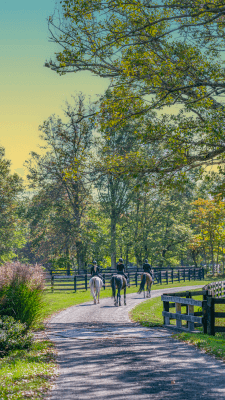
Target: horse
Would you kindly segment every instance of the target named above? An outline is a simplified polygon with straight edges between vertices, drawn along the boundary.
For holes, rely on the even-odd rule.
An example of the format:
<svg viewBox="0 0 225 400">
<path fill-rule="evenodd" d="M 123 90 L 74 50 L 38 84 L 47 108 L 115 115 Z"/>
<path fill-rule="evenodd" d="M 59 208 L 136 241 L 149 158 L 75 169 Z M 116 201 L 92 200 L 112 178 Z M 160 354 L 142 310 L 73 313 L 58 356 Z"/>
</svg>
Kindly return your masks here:
<svg viewBox="0 0 225 400">
<path fill-rule="evenodd" d="M 149 273 L 144 272 L 141 276 L 141 282 L 140 287 L 138 291 L 138 293 L 144 292 L 144 299 L 145 297 L 145 283 L 147 286 L 147 297 L 151 298 L 151 286 L 153 281 L 152 277 Z"/>
<path fill-rule="evenodd" d="M 101 287 L 103 286 L 103 282 L 102 279 L 97 276 L 95 276 L 90 279 L 89 284 L 92 296 L 93 296 L 94 300 L 94 304 L 97 304 L 96 300 L 97 300 L 98 297 L 98 303 L 99 305 L 99 299 Z"/>
<path fill-rule="evenodd" d="M 117 274 L 112 276 L 111 281 L 112 292 L 112 296 L 114 299 L 114 305 L 117 306 L 118 306 L 118 302 L 120 307 L 121 305 L 121 296 L 120 292 L 123 288 L 124 290 L 124 305 L 126 305 L 126 289 L 127 283 L 126 279 L 123 275 Z M 117 293 L 117 298 L 116 295 L 116 289 L 118 290 Z"/>
</svg>

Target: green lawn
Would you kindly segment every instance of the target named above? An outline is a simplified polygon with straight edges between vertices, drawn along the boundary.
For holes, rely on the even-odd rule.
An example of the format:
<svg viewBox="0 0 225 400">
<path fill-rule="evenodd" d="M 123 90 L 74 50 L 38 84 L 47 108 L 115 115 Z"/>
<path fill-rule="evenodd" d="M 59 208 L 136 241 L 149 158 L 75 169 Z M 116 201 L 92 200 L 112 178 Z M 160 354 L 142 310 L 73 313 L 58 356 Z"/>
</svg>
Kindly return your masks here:
<svg viewBox="0 0 225 400">
<path fill-rule="evenodd" d="M 33 400 L 44 398 L 46 393 L 49 389 L 51 387 L 52 381 L 56 375 L 55 352 L 53 344 L 48 341 L 36 341 L 29 350 L 20 350 L 14 351 L 4 358 L 0 359 L 0 400 L 20 400 L 29 398 Z"/>
<path fill-rule="evenodd" d="M 11 352 L 8 356 L 0 360 L 0 400 L 24 400 L 28 398 L 35 400 L 44 398 L 46 393 L 50 387 L 56 373 L 54 350 L 53 344 L 48 341 L 37 341 L 32 346 L 30 350 L 23 350 Z M 89 291 L 77 291 L 76 293 L 72 291 L 54 292 L 45 292 L 44 297 L 44 302 L 40 317 L 39 325 L 37 324 L 36 329 L 44 328 L 44 320 L 54 314 L 71 306 L 93 300 Z M 143 303 L 132 311 L 132 318 L 144 325 L 149 326 L 158 326 L 162 324 L 161 307 L 161 302 L 160 298 L 156 298 Z M 195 281 L 177 282 L 173 284 L 165 285 L 153 285 L 153 290 L 169 288 L 170 287 L 183 287 L 193 285 L 204 285 L 209 283 L 209 279 L 204 281 Z M 111 297 L 111 289 L 101 290 L 101 298 L 106 297 Z M 133 286 L 127 290 L 127 294 L 137 292 L 138 288 Z"/>
<path fill-rule="evenodd" d="M 183 333 L 178 333 L 172 336 L 175 338 L 192 344 L 208 353 L 213 355 L 225 361 L 225 333 L 216 333 L 215 337 L 200 333 L 191 333 L 181 332 Z M 160 297 L 157 298 L 149 299 L 135 307 L 130 313 L 130 316 L 133 321 L 138 322 L 143 326 L 152 327 L 158 327 L 163 325 L 163 319 L 162 314 L 163 308 L 163 304 Z M 225 312 L 225 305 L 216 305 L 215 311 Z M 216 326 L 224 326 L 224 319 L 216 319 Z M 196 296 L 195 299 L 197 300 L 203 298 L 200 296 Z M 171 320 L 170 323 L 175 325 L 175 320 Z M 195 311 L 200 311 L 199 307 L 195 307 Z M 176 309 L 171 308 L 171 312 Z"/>
<path fill-rule="evenodd" d="M 55 313 L 67 308 L 73 305 L 79 304 L 93 300 L 89 288 L 86 292 L 85 290 L 75 292 L 73 291 L 68 291 L 54 292 L 46 291 L 44 297 L 44 306 L 41 315 L 41 319 L 43 320 Z M 194 281 L 194 280 L 183 282 L 177 282 L 169 285 L 165 284 L 161 285 L 160 284 L 156 284 L 152 286 L 152 290 L 164 289 L 174 287 L 180 287 L 196 285 L 205 285 L 213 280 L 211 279 L 206 279 L 203 281 Z M 111 293 L 112 293 L 110 288 L 106 288 L 105 290 L 101 290 L 100 298 L 111 297 Z M 138 291 L 138 287 L 134 286 L 127 289 L 127 293 L 134 293 Z"/>
</svg>

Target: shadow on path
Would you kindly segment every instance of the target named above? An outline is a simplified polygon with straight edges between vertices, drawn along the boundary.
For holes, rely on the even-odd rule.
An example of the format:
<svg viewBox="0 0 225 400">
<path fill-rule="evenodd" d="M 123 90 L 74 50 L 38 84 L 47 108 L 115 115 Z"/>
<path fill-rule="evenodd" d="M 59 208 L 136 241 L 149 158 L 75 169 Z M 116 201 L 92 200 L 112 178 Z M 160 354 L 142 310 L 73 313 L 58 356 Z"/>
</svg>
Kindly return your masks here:
<svg viewBox="0 0 225 400">
<path fill-rule="evenodd" d="M 62 372 L 58 380 L 58 386 L 61 390 L 53 389 L 51 400 L 92 399 L 174 399 L 178 400 L 209 399 L 225 398 L 225 383 L 224 379 L 225 367 L 222 362 L 215 361 L 210 357 L 203 354 L 188 345 L 180 343 L 170 338 L 146 340 L 134 339 L 106 339 L 101 340 L 73 340 L 57 342 L 60 353 L 59 366 Z"/>
</svg>

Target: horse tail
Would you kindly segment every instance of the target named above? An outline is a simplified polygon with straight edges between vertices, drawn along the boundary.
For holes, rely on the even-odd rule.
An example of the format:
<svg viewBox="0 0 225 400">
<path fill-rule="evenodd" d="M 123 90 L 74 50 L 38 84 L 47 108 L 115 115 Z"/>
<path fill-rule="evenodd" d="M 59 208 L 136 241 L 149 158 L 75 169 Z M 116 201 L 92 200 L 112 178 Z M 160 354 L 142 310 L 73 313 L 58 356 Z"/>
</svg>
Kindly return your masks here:
<svg viewBox="0 0 225 400">
<path fill-rule="evenodd" d="M 91 293 L 94 298 L 95 298 L 94 287 L 95 289 L 95 279 L 94 276 L 91 280 L 90 285 Z"/>
<path fill-rule="evenodd" d="M 112 294 L 112 297 L 115 297 L 116 293 L 116 278 L 114 275 L 111 279 Z"/>
<path fill-rule="evenodd" d="M 142 276 L 141 285 L 140 283 L 139 293 L 141 293 L 144 289 L 146 282 L 146 275 L 145 272 Z"/>
</svg>

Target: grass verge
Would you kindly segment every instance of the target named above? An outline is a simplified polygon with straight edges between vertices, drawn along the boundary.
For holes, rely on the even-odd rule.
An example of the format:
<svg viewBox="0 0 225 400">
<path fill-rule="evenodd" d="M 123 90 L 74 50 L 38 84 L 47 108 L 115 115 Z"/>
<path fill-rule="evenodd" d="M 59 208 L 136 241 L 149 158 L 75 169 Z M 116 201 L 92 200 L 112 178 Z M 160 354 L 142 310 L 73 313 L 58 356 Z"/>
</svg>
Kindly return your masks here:
<svg viewBox="0 0 225 400">
<path fill-rule="evenodd" d="M 48 341 L 35 341 L 29 350 L 19 350 L 11 352 L 8 356 L 0 359 L 0 400 L 19 400 L 31 398 L 32 400 L 43 399 L 46 393 L 52 385 L 52 381 L 56 375 L 55 352 L 53 344 Z"/>
<path fill-rule="evenodd" d="M 72 292 L 74 291 L 56 292 L 58 291 L 52 292 L 45 292 L 44 300 L 44 304 L 41 315 L 41 319 L 43 320 L 55 313 L 74 305 L 75 305 L 90 301 L 94 301 L 90 293 L 90 290 L 81 290 L 83 291 Z M 198 285 L 205 285 L 212 281 L 212 279 L 207 279 L 203 281 L 197 281 L 175 282 L 177 283 L 166 285 L 168 284 L 156 284 L 152 286 L 152 290 L 166 289 L 166 288 L 191 286 Z M 103 298 L 107 297 L 111 297 L 111 288 L 107 288 L 101 291 L 100 297 Z M 127 289 L 127 294 L 134 293 L 138 291 L 138 287 L 133 286 Z"/>
<path fill-rule="evenodd" d="M 8 356 L 0 359 L 0 400 L 23 400 L 29 398 L 34 400 L 44 398 L 49 388 L 51 387 L 56 371 L 54 348 L 52 343 L 48 341 L 36 341 L 29 350 L 19 350 L 11 352 Z M 41 313 L 40 320 L 43 322 L 36 325 L 36 330 L 44 326 L 43 320 L 55 313 L 74 305 L 93 300 L 89 291 L 65 292 L 46 292 L 44 296 L 44 304 Z M 134 314 L 134 319 L 146 326 L 158 326 L 162 325 L 162 318 L 160 306 L 161 302 L 160 298 L 151 299 L 151 311 L 147 302 L 140 304 L 147 308 L 140 313 L 135 311 L 137 307 L 133 310 Z M 161 285 L 157 284 L 153 286 L 153 290 L 164 289 L 170 287 L 182 287 L 194 285 L 206 285 L 210 280 L 203 281 L 194 281 L 178 282 L 168 285 Z M 111 297 L 111 289 L 101 290 L 101 298 Z M 138 287 L 132 287 L 127 290 L 127 294 L 137 292 Z"/>
<path fill-rule="evenodd" d="M 173 338 L 186 342 L 202 350 L 207 353 L 225 361 L 225 333 L 218 333 L 214 336 L 204 335 L 201 333 L 194 333 L 182 332 L 182 333 L 173 334 Z M 140 304 L 130 311 L 130 316 L 133 321 L 137 322 L 146 327 L 158 327 L 163 325 L 163 316 L 162 318 L 163 305 L 160 297 L 146 300 L 146 301 Z M 224 326 L 224 319 L 216 319 L 216 326 Z M 224 305 L 216 305 L 216 311 L 225 312 Z M 175 320 L 171 320 L 171 324 L 175 324 Z M 194 311 L 198 311 L 197 307 Z M 170 311 L 173 312 L 173 307 Z M 199 299 L 196 296 L 195 299 Z"/>
<path fill-rule="evenodd" d="M 182 332 L 182 333 L 177 334 L 173 335 L 173 337 L 180 340 L 188 343 L 207 353 L 225 361 L 225 338 L 224 334 L 220 333 L 216 333 L 216 336 L 212 336 L 195 333 Z"/>
</svg>

